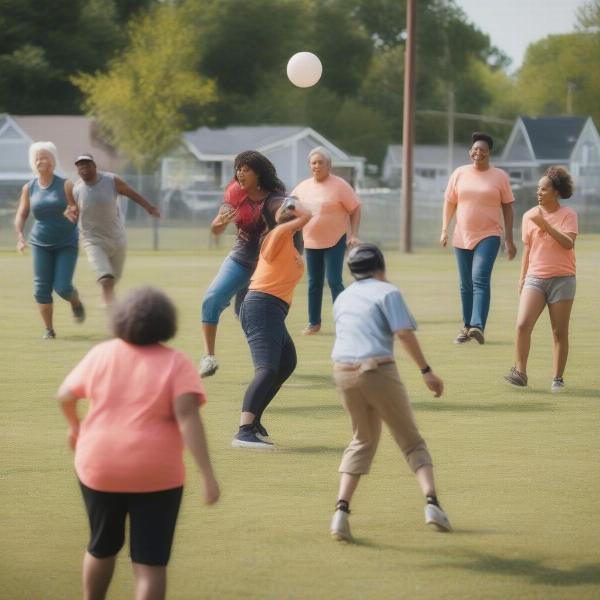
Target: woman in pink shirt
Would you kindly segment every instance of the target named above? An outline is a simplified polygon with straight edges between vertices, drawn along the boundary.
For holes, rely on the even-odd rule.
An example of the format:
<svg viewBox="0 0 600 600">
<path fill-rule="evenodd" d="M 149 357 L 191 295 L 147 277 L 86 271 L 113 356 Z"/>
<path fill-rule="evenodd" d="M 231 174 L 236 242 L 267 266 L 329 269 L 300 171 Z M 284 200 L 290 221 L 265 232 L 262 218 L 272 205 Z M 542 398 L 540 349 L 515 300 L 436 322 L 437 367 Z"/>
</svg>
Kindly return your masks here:
<svg viewBox="0 0 600 600">
<path fill-rule="evenodd" d="M 114 308 L 112 326 L 116 338 L 95 346 L 71 372 L 60 387 L 57 397 L 69 426 L 69 444 L 75 452 L 75 466 L 90 523 L 91 537 L 83 563 L 84 598 L 104 598 L 112 577 L 117 555 L 124 543 L 126 516 L 130 519 L 130 553 L 133 565 L 137 598 L 164 598 L 166 591 L 166 572 L 184 483 L 183 446 L 188 446 L 203 476 L 206 504 L 218 501 L 219 487 L 212 470 L 198 408 L 206 399 L 200 378 L 190 360 L 180 352 L 160 344 L 174 336 L 176 329 L 176 313 L 173 304 L 162 292 L 152 288 L 141 288 L 131 293 Z M 77 401 L 83 398 L 90 399 L 89 410 L 81 423 L 77 413 Z"/>
<path fill-rule="evenodd" d="M 554 376 L 551 386 L 551 392 L 561 392 L 564 388 L 563 376 L 568 354 L 568 331 L 571 311 L 576 289 L 574 244 L 578 231 L 577 214 L 570 208 L 561 206 L 560 199 L 570 198 L 573 192 L 573 183 L 570 174 L 562 167 L 550 167 L 539 181 L 537 191 L 538 206 L 531 209 L 523 215 L 522 234 L 524 248 L 519 286 L 520 299 L 516 331 L 516 361 L 510 372 L 505 378 L 511 384 L 522 387 L 527 385 L 527 364 L 533 328 L 544 308 L 548 306 L 553 335 L 553 362 Z"/>
<path fill-rule="evenodd" d="M 330 153 L 323 147 L 318 147 L 309 152 L 309 164 L 313 177 L 300 182 L 293 191 L 291 195 L 298 197 L 303 205 L 311 211 L 313 217 L 303 230 L 304 243 L 308 280 L 308 303 L 309 321 L 302 333 L 306 335 L 316 334 L 321 329 L 321 315 L 324 281 L 326 275 L 333 302 L 343 290 L 342 273 L 346 246 L 353 246 L 361 241 L 357 238 L 360 219 L 360 201 L 352 188 L 345 180 L 331 173 L 332 162 Z"/>
<path fill-rule="evenodd" d="M 472 136 L 472 146 L 470 152 L 472 164 L 459 167 L 452 173 L 445 194 L 442 229 L 440 243 L 445 247 L 448 241 L 448 226 L 456 213 L 456 225 L 452 240 L 458 265 L 463 318 L 463 326 L 454 341 L 459 345 L 474 339 L 480 344 L 484 343 L 484 332 L 490 305 L 490 284 L 492 270 L 499 250 L 502 231 L 500 216 L 502 211 L 504 222 L 505 245 L 508 259 L 512 260 L 517 253 L 513 240 L 513 204 L 514 200 L 507 173 L 490 165 L 490 154 L 493 147 L 493 140 L 488 134 L 476 132 Z"/>
</svg>

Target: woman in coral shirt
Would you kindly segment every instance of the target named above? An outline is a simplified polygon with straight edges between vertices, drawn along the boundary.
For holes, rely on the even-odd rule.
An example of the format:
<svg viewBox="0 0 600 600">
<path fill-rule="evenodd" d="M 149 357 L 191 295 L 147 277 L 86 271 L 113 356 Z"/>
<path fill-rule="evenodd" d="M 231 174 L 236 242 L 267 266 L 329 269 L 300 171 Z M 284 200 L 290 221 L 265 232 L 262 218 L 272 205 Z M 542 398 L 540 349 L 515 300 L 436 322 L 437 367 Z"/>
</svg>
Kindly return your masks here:
<svg viewBox="0 0 600 600">
<path fill-rule="evenodd" d="M 472 136 L 472 146 L 470 152 L 472 164 L 459 167 L 452 174 L 445 193 L 442 230 L 440 240 L 441 246 L 446 246 L 448 239 L 448 226 L 456 213 L 456 225 L 452 241 L 458 265 L 463 318 L 463 327 L 455 339 L 455 343 L 461 344 L 474 339 L 480 344 L 484 343 L 484 332 L 490 305 L 490 289 L 491 273 L 499 250 L 502 231 L 499 212 L 503 213 L 505 242 L 508 260 L 512 260 L 516 253 L 513 237 L 513 197 L 507 173 L 490 165 L 490 154 L 493 147 L 493 140 L 488 134 L 476 132 Z"/>
<path fill-rule="evenodd" d="M 533 328 L 544 308 L 548 306 L 553 335 L 553 362 L 554 376 L 551 386 L 551 392 L 561 392 L 564 388 L 563 376 L 568 354 L 568 331 L 571 311 L 576 289 L 574 244 L 578 231 L 577 214 L 570 208 L 561 206 L 560 199 L 570 198 L 574 190 L 570 174 L 562 167 L 550 167 L 539 181 L 537 192 L 538 206 L 531 209 L 523 215 L 522 234 L 524 248 L 519 286 L 520 299 L 516 331 L 516 358 L 514 366 L 505 378 L 511 384 L 522 387 L 527 385 L 527 364 Z"/>
<path fill-rule="evenodd" d="M 318 147 L 309 152 L 309 164 L 313 177 L 300 182 L 292 192 L 313 215 L 311 222 L 304 228 L 303 232 L 308 278 L 308 305 L 309 321 L 302 333 L 306 335 L 316 334 L 321 329 L 321 314 L 324 280 L 326 275 L 333 302 L 343 290 L 342 273 L 346 246 L 353 246 L 361 241 L 357 238 L 360 219 L 360 201 L 352 188 L 345 180 L 331 173 L 331 156 L 325 148 Z"/>
</svg>

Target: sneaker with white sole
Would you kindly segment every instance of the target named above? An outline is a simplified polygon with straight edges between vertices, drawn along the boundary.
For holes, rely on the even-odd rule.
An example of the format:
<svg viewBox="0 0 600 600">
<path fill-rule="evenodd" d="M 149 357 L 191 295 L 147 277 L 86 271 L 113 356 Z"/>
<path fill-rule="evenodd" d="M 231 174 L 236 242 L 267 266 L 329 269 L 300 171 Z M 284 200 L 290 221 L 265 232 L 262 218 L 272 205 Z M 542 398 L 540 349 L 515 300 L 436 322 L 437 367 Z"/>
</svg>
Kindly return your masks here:
<svg viewBox="0 0 600 600">
<path fill-rule="evenodd" d="M 483 332 L 480 328 L 476 327 L 470 327 L 468 331 L 468 334 L 469 338 L 474 339 L 481 345 L 485 344 L 485 340 Z"/>
<path fill-rule="evenodd" d="M 260 439 L 267 442 L 271 442 L 269 434 L 265 427 L 259 422 L 254 422 L 255 435 Z"/>
<path fill-rule="evenodd" d="M 253 426 L 242 426 L 231 442 L 231 446 L 234 448 L 250 448 L 264 450 L 274 450 L 275 446 L 272 442 L 266 441 L 258 437 Z"/>
<path fill-rule="evenodd" d="M 56 334 L 53 328 L 49 328 L 48 330 L 47 328 L 42 338 L 43 339 L 54 339 L 56 338 Z"/>
<path fill-rule="evenodd" d="M 455 345 L 456 344 L 462 344 L 470 341 L 469 333 L 469 329 L 467 327 L 463 327 L 459 332 L 454 340 Z"/>
<path fill-rule="evenodd" d="M 526 374 L 519 371 L 513 366 L 508 374 L 504 376 L 504 379 L 511 384 L 518 387 L 526 387 L 528 383 L 528 378 Z"/>
<path fill-rule="evenodd" d="M 551 387 L 551 392 L 554 393 L 560 393 L 564 391 L 565 391 L 565 385 L 564 381 L 562 377 L 555 377 L 553 380 Z"/>
<path fill-rule="evenodd" d="M 206 377 L 214 375 L 219 367 L 219 365 L 215 355 L 205 355 L 200 362 L 199 369 L 199 373 L 201 377 Z"/>
<path fill-rule="evenodd" d="M 450 532 L 452 529 L 447 515 L 439 506 L 432 504 L 427 504 L 425 507 L 425 521 L 427 525 L 430 525 L 438 531 L 443 532 Z"/>
<path fill-rule="evenodd" d="M 333 539 L 342 542 L 352 542 L 353 540 L 350 529 L 349 520 L 349 513 L 337 508 L 333 516 L 330 527 L 330 533 Z"/>
</svg>

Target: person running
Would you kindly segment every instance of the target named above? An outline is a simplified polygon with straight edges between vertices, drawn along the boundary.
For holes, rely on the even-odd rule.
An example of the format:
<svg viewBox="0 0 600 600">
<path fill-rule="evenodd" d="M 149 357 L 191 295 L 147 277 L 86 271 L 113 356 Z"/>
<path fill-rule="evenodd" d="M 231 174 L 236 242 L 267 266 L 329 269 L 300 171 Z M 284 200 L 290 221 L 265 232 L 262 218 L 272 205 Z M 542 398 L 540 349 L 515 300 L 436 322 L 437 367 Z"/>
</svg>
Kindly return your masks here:
<svg viewBox="0 0 600 600">
<path fill-rule="evenodd" d="M 240 320 L 250 348 L 255 371 L 254 378 L 248 387 L 244 398 L 239 430 L 232 442 L 233 447 L 274 449 L 273 445 L 261 420 L 264 412 L 283 384 L 295 370 L 297 360 L 294 343 L 285 326 L 285 320 L 291 304 L 294 290 L 304 271 L 303 259 L 294 245 L 293 235 L 311 220 L 311 212 L 300 206 L 294 197 L 286 199 L 276 216 L 277 226 L 266 235 L 261 245 L 257 268 L 252 277 L 248 292 L 241 307 Z"/>
<path fill-rule="evenodd" d="M 538 183 L 537 194 L 538 206 L 524 213 L 522 223 L 522 236 L 524 247 L 519 285 L 520 297 L 516 330 L 515 364 L 504 378 L 515 386 L 524 387 L 528 385 L 527 366 L 533 328 L 544 308 L 548 307 L 553 336 L 553 376 L 551 392 L 562 392 L 565 388 L 563 376 L 567 361 L 569 346 L 569 323 L 576 290 L 576 270 L 574 246 L 578 231 L 577 215 L 570 207 L 561 206 L 560 199 L 570 198 L 573 193 L 573 180 L 564 167 L 553 166 L 548 169 Z"/>
<path fill-rule="evenodd" d="M 27 245 L 24 235 L 24 227 L 30 212 L 34 213 L 34 223 L 28 240 L 32 249 L 34 278 L 34 296 L 45 327 L 44 339 L 54 339 L 56 335 L 53 322 L 53 291 L 70 303 L 75 321 L 81 324 L 85 319 L 85 310 L 78 293 L 72 282 L 78 256 L 77 208 L 73 198 L 73 183 L 55 174 L 58 161 L 56 146 L 51 142 L 34 142 L 29 149 L 29 159 L 30 167 L 37 176 L 23 186 L 15 219 L 15 228 L 17 235 L 17 251 L 23 253 Z"/>
<path fill-rule="evenodd" d="M 447 516 L 438 502 L 433 473 L 432 460 L 424 440 L 418 430 L 406 390 L 399 376 L 393 355 L 394 337 L 399 339 L 407 353 L 420 369 L 426 386 L 438 397 L 443 394 L 443 382 L 432 370 L 424 356 L 414 332 L 416 324 L 398 289 L 386 280 L 384 256 L 376 245 L 364 243 L 353 248 L 348 255 L 347 264 L 355 281 L 338 296 L 333 308 L 336 331 L 336 337 L 332 353 L 334 382 L 352 422 L 353 438 L 344 452 L 339 469 L 341 476 L 337 503 L 330 527 L 331 536 L 338 541 L 352 541 L 349 519 L 351 500 L 362 475 L 369 472 L 379 441 L 382 421 L 386 423 L 416 478 L 426 499 L 425 522 L 440 531 L 450 531 L 451 527 Z"/>
<path fill-rule="evenodd" d="M 73 195 L 79 207 L 79 223 L 81 239 L 90 263 L 97 274 L 97 281 L 101 285 L 103 302 L 108 306 L 114 301 L 114 286 L 122 274 L 126 253 L 126 234 L 123 219 L 119 209 L 118 196 L 123 195 L 128 197 L 146 210 L 152 217 L 160 218 L 160 211 L 117 176 L 111 173 L 98 171 L 92 154 L 81 154 L 75 161 L 80 179 L 74 184 Z"/>
<path fill-rule="evenodd" d="M 236 156 L 234 163 L 234 179 L 226 189 L 224 201 L 211 225 L 211 232 L 216 236 L 222 235 L 229 223 L 234 223 L 237 229 L 237 235 L 232 250 L 223 262 L 217 274 L 205 294 L 202 305 L 202 329 L 204 345 L 204 353 L 199 366 L 200 376 L 205 377 L 213 375 L 219 366 L 215 353 L 217 328 L 220 316 L 235 295 L 247 287 L 258 260 L 259 241 L 264 234 L 275 226 L 275 215 L 281 204 L 285 195 L 285 186 L 278 177 L 274 165 L 261 153 L 254 151 L 244 151 Z"/>
<path fill-rule="evenodd" d="M 135 598 L 163 599 L 166 593 L 166 574 L 184 483 L 183 445 L 187 445 L 202 475 L 206 505 L 218 501 L 220 492 L 210 461 L 204 432 L 198 409 L 206 400 L 203 385 L 192 362 L 180 352 L 161 344 L 174 336 L 176 331 L 176 311 L 168 297 L 157 289 L 147 287 L 134 290 L 115 306 L 110 318 L 115 338 L 93 347 L 66 378 L 58 391 L 60 406 L 69 426 L 68 442 L 75 453 L 75 468 L 90 523 L 90 540 L 83 562 L 84 599 L 105 598 L 115 568 L 116 558 L 125 541 L 125 517 L 129 516 L 130 553 L 135 580 Z M 78 400 L 84 398 L 90 399 L 89 410 L 81 423 L 77 413 Z"/>
</svg>

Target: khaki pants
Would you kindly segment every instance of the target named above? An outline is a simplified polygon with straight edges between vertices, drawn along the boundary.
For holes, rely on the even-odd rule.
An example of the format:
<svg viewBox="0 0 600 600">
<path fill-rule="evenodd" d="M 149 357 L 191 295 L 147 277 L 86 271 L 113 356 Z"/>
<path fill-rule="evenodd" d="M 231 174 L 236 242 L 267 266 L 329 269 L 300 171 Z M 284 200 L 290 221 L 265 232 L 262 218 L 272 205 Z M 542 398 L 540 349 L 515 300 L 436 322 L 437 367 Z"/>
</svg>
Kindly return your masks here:
<svg viewBox="0 0 600 600">
<path fill-rule="evenodd" d="M 341 395 L 344 406 L 351 418 L 353 431 L 353 439 L 345 450 L 338 472 L 356 475 L 368 474 L 374 457 L 380 437 L 382 421 L 386 423 L 413 472 L 426 465 L 433 465 L 425 442 L 419 433 L 405 387 L 400 379 L 395 362 L 390 360 L 383 365 L 372 360 L 354 365 L 336 363 L 334 367 L 334 378 L 337 390 Z"/>
</svg>

